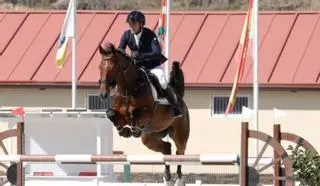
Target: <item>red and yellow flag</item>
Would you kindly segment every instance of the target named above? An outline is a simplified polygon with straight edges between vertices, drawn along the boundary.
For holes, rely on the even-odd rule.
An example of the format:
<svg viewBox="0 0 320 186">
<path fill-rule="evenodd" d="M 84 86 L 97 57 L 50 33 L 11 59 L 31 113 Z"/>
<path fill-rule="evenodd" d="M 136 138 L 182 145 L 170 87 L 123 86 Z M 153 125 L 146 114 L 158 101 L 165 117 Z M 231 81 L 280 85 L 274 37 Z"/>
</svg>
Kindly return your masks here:
<svg viewBox="0 0 320 186">
<path fill-rule="evenodd" d="M 226 115 L 234 110 L 233 109 L 236 100 L 236 96 L 238 91 L 238 87 L 243 75 L 245 60 L 246 62 L 247 55 L 251 57 L 252 57 L 253 47 L 254 46 L 249 46 L 253 44 L 252 40 L 253 38 L 253 23 L 254 15 L 255 15 L 253 11 L 253 4 L 255 0 L 249 0 L 249 5 L 242 32 L 239 44 L 239 48 L 238 52 L 239 52 L 236 56 L 236 61 L 239 61 L 238 67 L 236 73 L 232 89 L 229 100 L 228 105 L 225 112 Z"/>
</svg>

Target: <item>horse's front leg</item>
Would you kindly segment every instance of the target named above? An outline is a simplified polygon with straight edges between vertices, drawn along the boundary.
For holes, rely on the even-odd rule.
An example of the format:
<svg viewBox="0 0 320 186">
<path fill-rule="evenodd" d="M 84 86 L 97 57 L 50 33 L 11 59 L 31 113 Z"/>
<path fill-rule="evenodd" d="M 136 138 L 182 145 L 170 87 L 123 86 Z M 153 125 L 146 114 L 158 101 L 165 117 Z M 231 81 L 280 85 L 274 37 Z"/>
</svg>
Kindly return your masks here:
<svg viewBox="0 0 320 186">
<path fill-rule="evenodd" d="M 113 109 L 109 109 L 106 113 L 106 115 L 110 121 L 111 121 L 118 131 L 118 133 L 120 136 L 128 138 L 132 136 L 132 130 L 130 126 L 126 124 L 128 123 L 124 115 L 123 115 L 119 112 L 118 111 Z"/>
</svg>

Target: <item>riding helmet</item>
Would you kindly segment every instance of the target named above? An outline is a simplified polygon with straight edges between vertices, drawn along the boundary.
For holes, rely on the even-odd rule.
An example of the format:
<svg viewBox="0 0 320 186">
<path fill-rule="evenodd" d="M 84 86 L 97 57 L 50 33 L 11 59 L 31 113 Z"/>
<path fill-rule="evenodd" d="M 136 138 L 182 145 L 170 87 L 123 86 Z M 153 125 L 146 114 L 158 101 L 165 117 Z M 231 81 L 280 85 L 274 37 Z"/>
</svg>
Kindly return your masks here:
<svg viewBox="0 0 320 186">
<path fill-rule="evenodd" d="M 145 25 L 146 19 L 145 20 L 145 16 L 142 12 L 135 10 L 133 11 L 132 11 L 128 14 L 127 18 L 126 22 L 127 20 L 127 23 L 132 22 L 140 22 L 144 24 L 142 25 Z"/>
</svg>

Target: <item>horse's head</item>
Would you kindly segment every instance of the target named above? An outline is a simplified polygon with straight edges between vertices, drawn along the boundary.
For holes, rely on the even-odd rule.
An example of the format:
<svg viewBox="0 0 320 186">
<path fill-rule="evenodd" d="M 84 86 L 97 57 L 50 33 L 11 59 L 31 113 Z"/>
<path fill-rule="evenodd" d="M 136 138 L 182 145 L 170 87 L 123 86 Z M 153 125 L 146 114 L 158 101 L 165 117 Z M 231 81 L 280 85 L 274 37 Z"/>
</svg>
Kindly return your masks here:
<svg viewBox="0 0 320 186">
<path fill-rule="evenodd" d="M 125 54 L 119 50 L 115 48 L 113 44 L 109 43 L 106 43 L 103 47 L 99 45 L 99 51 L 102 57 L 99 67 L 100 73 L 100 78 L 99 82 L 100 90 L 100 95 L 102 99 L 106 99 L 109 95 L 110 91 L 118 82 L 120 75 L 123 75 L 123 72 L 129 67 L 130 63 L 130 58 Z"/>
</svg>

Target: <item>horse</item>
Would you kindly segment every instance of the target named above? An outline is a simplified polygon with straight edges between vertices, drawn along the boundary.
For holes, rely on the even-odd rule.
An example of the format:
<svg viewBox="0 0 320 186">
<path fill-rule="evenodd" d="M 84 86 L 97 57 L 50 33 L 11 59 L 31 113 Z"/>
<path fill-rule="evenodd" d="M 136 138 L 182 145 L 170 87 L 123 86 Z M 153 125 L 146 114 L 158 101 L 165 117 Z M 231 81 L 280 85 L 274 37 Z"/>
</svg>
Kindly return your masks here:
<svg viewBox="0 0 320 186">
<path fill-rule="evenodd" d="M 107 116 L 117 129 L 120 136 L 125 137 L 141 137 L 141 141 L 146 147 L 155 152 L 159 152 L 165 155 L 171 155 L 171 143 L 162 140 L 167 134 L 173 140 L 176 148 L 176 155 L 184 155 L 186 150 L 188 140 L 190 131 L 190 122 L 188 109 L 186 104 L 183 99 L 185 87 L 184 86 L 184 75 L 179 63 L 176 61 L 173 62 L 169 83 L 173 88 L 177 96 L 179 105 L 184 114 L 182 117 L 173 117 L 170 113 L 170 105 L 166 104 L 160 104 L 155 101 L 150 81 L 151 77 L 148 77 L 143 69 L 134 64 L 130 56 L 123 51 L 118 49 L 111 43 L 107 43 L 103 46 L 99 45 L 99 51 L 102 57 L 99 67 L 100 73 L 99 86 L 101 99 L 105 100 L 110 97 L 111 99 L 111 107 L 106 113 Z M 169 165 L 165 165 L 164 177 L 164 181 L 169 182 L 173 182 Z M 181 165 L 177 165 L 177 176 L 176 182 L 181 182 L 182 176 Z"/>
</svg>

